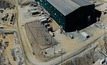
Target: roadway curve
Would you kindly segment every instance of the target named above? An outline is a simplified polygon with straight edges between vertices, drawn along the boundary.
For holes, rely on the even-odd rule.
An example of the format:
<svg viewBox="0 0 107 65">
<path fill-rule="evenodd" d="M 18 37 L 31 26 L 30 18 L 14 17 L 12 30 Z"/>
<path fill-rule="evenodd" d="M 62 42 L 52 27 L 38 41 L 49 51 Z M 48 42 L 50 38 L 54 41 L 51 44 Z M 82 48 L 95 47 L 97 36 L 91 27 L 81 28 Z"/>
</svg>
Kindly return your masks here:
<svg viewBox="0 0 107 65">
<path fill-rule="evenodd" d="M 36 59 L 34 55 L 32 53 L 32 49 L 30 43 L 29 45 L 29 41 L 27 37 L 26 32 L 23 25 L 26 24 L 24 20 L 23 19 L 22 13 L 23 15 L 22 10 L 21 12 L 19 5 L 18 7 L 18 24 L 21 40 L 22 38 L 22 43 L 26 57 L 26 58 L 31 64 L 36 65 L 56 65 L 60 64 L 62 60 L 61 61 L 61 57 L 58 57 L 54 59 L 47 62 L 42 62 L 38 60 L 40 59 Z M 65 54 L 62 56 L 63 60 L 64 61 L 74 56 L 84 50 L 86 48 L 82 48 L 80 51 L 80 49 L 75 51 L 76 52 L 69 52 Z M 78 52 L 77 53 L 77 51 L 78 51 Z M 72 53 L 73 53 L 73 54 L 72 55 Z"/>
<path fill-rule="evenodd" d="M 18 24 L 20 35 L 22 42 L 23 47 L 25 52 L 26 58 L 29 62 L 30 61 L 31 64 L 36 65 L 56 65 L 60 64 L 62 60 L 61 61 L 61 57 L 58 57 L 54 59 L 47 62 L 42 62 L 35 58 L 35 57 L 32 53 L 32 49 L 29 43 L 29 41 L 27 37 L 26 32 L 23 25 L 26 23 L 22 23 L 26 21 L 23 20 L 23 18 L 22 14 L 24 13 L 21 13 L 19 5 L 18 7 Z M 89 45 L 86 46 L 85 44 L 82 49 L 75 50 L 74 52 L 70 51 L 62 56 L 63 60 L 64 61 L 80 53 L 81 52 L 85 49 L 87 49 L 85 48 Z M 101 36 L 104 34 L 99 35 Z M 107 30 L 106 31 L 107 33 Z M 99 38 L 99 37 L 98 36 L 98 38 Z M 96 37 L 96 39 L 97 39 L 97 38 Z M 91 42 L 90 41 L 90 43 L 91 43 Z"/>
</svg>

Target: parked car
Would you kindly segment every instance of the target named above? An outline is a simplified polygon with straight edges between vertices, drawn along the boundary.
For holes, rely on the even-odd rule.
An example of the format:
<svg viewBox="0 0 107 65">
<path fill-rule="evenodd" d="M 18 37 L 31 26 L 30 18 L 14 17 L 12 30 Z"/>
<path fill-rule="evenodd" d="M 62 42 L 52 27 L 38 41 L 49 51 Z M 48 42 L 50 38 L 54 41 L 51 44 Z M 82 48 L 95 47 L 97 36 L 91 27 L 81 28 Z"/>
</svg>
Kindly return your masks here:
<svg viewBox="0 0 107 65">
<path fill-rule="evenodd" d="M 28 12 L 33 11 L 35 11 L 39 8 L 35 8 L 33 9 L 29 9 Z"/>
<path fill-rule="evenodd" d="M 107 63 L 107 58 L 105 58 L 101 60 L 100 63 L 101 65 Z"/>
<path fill-rule="evenodd" d="M 2 20 L 3 21 L 7 21 L 7 19 L 9 15 L 8 13 L 7 13 L 3 15 Z"/>
<path fill-rule="evenodd" d="M 30 6 L 35 7 L 39 4 L 37 3 L 31 3 Z"/>
<path fill-rule="evenodd" d="M 3 13 L 5 11 L 1 9 L 0 8 L 0 12 Z"/>
<path fill-rule="evenodd" d="M 40 13 L 37 9 L 36 11 L 32 10 L 34 11 L 30 11 L 30 14 L 33 16 L 41 14 Z"/>
<path fill-rule="evenodd" d="M 14 24 L 15 20 L 15 14 L 12 14 L 10 21 L 10 24 Z"/>
</svg>

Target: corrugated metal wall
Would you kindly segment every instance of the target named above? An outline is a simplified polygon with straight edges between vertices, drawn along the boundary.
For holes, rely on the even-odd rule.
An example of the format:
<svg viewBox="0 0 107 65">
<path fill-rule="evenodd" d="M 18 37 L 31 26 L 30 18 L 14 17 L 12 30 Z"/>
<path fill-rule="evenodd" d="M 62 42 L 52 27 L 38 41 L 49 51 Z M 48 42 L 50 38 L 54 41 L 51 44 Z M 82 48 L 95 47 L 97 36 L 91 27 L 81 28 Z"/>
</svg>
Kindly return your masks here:
<svg viewBox="0 0 107 65">
<path fill-rule="evenodd" d="M 39 1 L 43 7 L 47 10 L 48 10 L 48 11 L 51 15 L 51 16 L 59 25 L 63 27 L 64 30 L 65 28 L 65 16 L 61 13 L 54 7 L 48 2 L 46 1 L 48 0 L 39 0 Z"/>
</svg>

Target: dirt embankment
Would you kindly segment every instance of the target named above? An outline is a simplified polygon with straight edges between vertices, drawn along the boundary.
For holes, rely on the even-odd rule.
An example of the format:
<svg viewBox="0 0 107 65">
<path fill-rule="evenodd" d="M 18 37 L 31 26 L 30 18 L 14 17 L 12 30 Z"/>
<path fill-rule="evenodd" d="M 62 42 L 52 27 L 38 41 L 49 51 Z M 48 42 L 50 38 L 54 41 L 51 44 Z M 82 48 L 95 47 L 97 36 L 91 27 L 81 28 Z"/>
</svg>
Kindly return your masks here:
<svg viewBox="0 0 107 65">
<path fill-rule="evenodd" d="M 92 65 L 99 59 L 100 59 L 104 58 L 107 53 L 107 44 L 105 38 L 106 37 L 102 37 L 100 38 L 94 42 L 90 45 L 88 45 L 84 51 L 79 54 L 75 55 L 75 57 L 69 58 L 71 59 L 64 61 L 66 62 L 64 62 L 59 65 Z"/>
</svg>

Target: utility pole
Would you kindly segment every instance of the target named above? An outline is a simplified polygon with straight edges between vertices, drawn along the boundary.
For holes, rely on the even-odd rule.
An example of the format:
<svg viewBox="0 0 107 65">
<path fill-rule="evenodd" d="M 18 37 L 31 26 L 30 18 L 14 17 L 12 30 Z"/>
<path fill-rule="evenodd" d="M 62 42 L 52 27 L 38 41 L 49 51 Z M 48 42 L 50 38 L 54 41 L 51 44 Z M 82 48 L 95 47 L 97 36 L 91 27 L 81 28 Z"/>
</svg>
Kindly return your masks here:
<svg viewBox="0 0 107 65">
<path fill-rule="evenodd" d="M 62 54 L 63 49 L 61 47 L 61 65 L 62 65 L 63 59 L 63 52 Z"/>
</svg>

